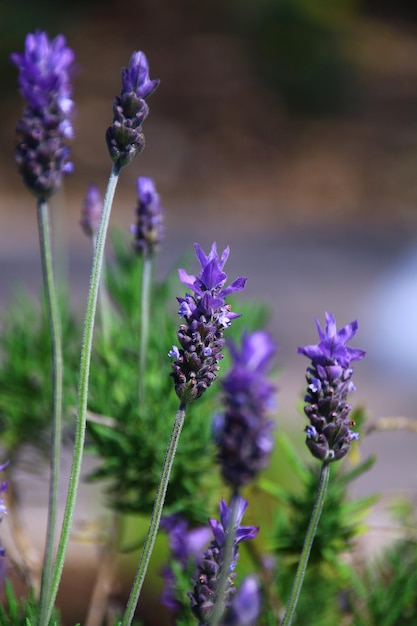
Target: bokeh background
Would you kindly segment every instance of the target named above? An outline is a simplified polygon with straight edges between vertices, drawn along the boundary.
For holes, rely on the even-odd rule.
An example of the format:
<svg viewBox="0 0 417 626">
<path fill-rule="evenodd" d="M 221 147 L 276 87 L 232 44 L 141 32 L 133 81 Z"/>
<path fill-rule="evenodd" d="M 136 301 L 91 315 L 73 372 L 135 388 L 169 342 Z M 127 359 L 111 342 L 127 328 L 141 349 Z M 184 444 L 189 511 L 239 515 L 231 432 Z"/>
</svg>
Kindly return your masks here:
<svg viewBox="0 0 417 626">
<path fill-rule="evenodd" d="M 297 405 L 303 389 L 306 360 L 296 354 L 297 346 L 316 341 L 315 316 L 323 321 L 325 309 L 334 313 L 340 326 L 357 318 L 360 324 L 355 346 L 368 350 L 367 359 L 356 366 L 356 392 L 352 400 L 365 406 L 371 418 L 398 415 L 415 417 L 417 367 L 417 5 L 413 2 L 380 0 L 229 0 L 146 0 L 117 3 L 112 0 L 76 0 L 56 2 L 23 0 L 1 7 L 0 68 L 2 91 L 0 102 L 0 312 L 5 310 L 18 284 L 37 294 L 41 284 L 34 200 L 24 188 L 13 163 L 14 128 L 23 106 L 16 88 L 16 70 L 8 61 L 9 52 L 23 49 L 25 33 L 40 28 L 53 36 L 62 32 L 77 55 L 75 139 L 72 150 L 76 173 L 66 180 L 65 188 L 52 202 L 61 266 L 69 278 L 75 306 L 81 309 L 88 285 L 90 248 L 78 225 L 80 205 L 88 183 L 95 182 L 104 190 L 111 167 L 103 135 L 112 118 L 111 102 L 120 89 L 120 70 L 135 49 L 142 49 L 149 59 L 151 78 L 160 77 L 161 85 L 149 101 L 151 112 L 144 125 L 147 144 L 143 154 L 123 172 L 113 211 L 112 225 L 128 230 L 134 218 L 136 176 L 153 176 L 166 208 L 167 235 L 157 270 L 163 276 L 196 240 L 207 248 L 215 239 L 220 247 L 230 244 L 229 276 L 248 275 L 247 296 L 271 304 L 270 328 L 279 345 L 280 424 L 299 437 L 304 424 Z M 378 453 L 378 464 L 356 485 L 357 495 L 402 489 L 414 497 L 417 490 L 417 436 L 399 432 L 373 435 L 363 443 L 362 454 Z M 25 504 L 31 510 L 42 509 L 42 478 L 33 478 L 39 487 L 27 489 Z M 80 507 L 79 519 L 89 518 L 88 507 Z M 83 502 L 100 502 L 89 491 Z"/>
</svg>

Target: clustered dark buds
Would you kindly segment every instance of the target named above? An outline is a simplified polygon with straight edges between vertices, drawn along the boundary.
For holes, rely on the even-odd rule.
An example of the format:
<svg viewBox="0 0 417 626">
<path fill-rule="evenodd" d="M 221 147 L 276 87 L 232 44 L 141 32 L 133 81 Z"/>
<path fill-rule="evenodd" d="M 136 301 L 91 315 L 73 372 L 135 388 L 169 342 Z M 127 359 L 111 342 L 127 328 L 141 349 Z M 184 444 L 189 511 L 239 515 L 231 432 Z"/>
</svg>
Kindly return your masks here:
<svg viewBox="0 0 417 626">
<path fill-rule="evenodd" d="M 137 223 L 131 227 L 131 231 L 134 236 L 134 240 L 133 244 L 136 251 L 144 257 L 152 256 L 158 249 L 161 242 L 164 236 L 164 213 L 160 201 L 160 196 L 156 191 L 154 183 L 152 179 L 147 177 L 139 177 L 137 181 L 138 209 L 137 207 Z"/>
<path fill-rule="evenodd" d="M 196 573 L 192 581 L 193 585 L 193 591 L 189 593 L 191 609 L 199 621 L 200 626 L 210 624 L 211 617 L 217 600 L 217 590 L 222 568 L 227 566 L 228 570 L 227 584 L 225 589 L 223 603 L 225 608 L 230 607 L 235 589 L 234 584 L 236 563 L 238 558 L 238 544 L 242 541 L 252 539 L 257 536 L 260 528 L 252 526 L 239 526 L 247 507 L 247 503 L 241 496 L 236 496 L 236 500 L 229 508 L 224 500 L 220 503 L 220 521 L 209 519 L 214 538 L 198 565 Z M 226 540 L 231 526 L 233 534 L 233 542 L 232 559 L 230 563 L 224 563 Z M 232 514 L 234 519 L 230 520 Z"/>
<path fill-rule="evenodd" d="M 132 54 L 128 68 L 122 68 L 122 88 L 120 97 L 115 98 L 113 106 L 113 122 L 106 132 L 106 140 L 110 156 L 114 163 L 121 167 L 128 164 L 144 149 L 145 141 L 142 129 L 142 124 L 150 109 L 144 100 L 159 86 L 159 80 L 149 80 L 149 65 L 144 52 L 138 51 Z"/>
<path fill-rule="evenodd" d="M 25 53 L 12 53 L 11 60 L 19 69 L 19 78 L 20 92 L 27 102 L 22 119 L 18 122 L 16 131 L 18 140 L 15 156 L 19 171 L 27 187 L 39 198 L 48 198 L 60 187 L 63 175 L 71 173 L 73 168 L 67 143 L 73 134 L 70 116 L 73 109 L 72 88 L 70 78 L 74 57 L 74 52 L 66 46 L 66 39 L 61 34 L 50 42 L 46 33 L 38 31 L 33 34 L 28 34 L 25 41 Z"/>
<path fill-rule="evenodd" d="M 236 491 L 253 480 L 258 473 L 267 466 L 273 446 L 272 430 L 274 426 L 273 421 L 266 418 L 266 414 L 273 406 L 273 399 L 275 388 L 269 381 L 267 377 L 276 348 L 270 336 L 265 331 L 258 331 L 250 334 L 243 334 L 241 350 L 230 340 L 229 345 L 232 358 L 232 367 L 222 383 L 225 394 L 223 402 L 225 406 L 224 413 L 216 415 L 213 421 L 213 437 L 217 447 L 216 459 L 220 463 L 223 480 Z"/>
<path fill-rule="evenodd" d="M 224 249 L 220 259 L 214 242 L 207 257 L 199 245 L 195 244 L 196 254 L 201 266 L 200 277 L 189 275 L 183 270 L 179 269 L 179 279 L 193 291 L 194 295 L 186 293 L 185 298 L 177 298 L 180 305 L 179 314 L 186 320 L 181 325 L 177 334 L 181 349 L 174 345 L 168 355 L 174 358 L 172 375 L 176 392 L 182 403 L 187 403 L 199 398 L 215 379 L 219 368 L 218 363 L 223 357 L 222 349 L 224 345 L 223 330 L 230 325 L 232 320 L 240 316 L 232 312 L 229 305 L 224 304 L 227 294 L 242 290 L 246 283 L 246 278 L 238 278 L 230 286 L 223 288 L 227 278 L 223 270 L 229 254 L 229 248 Z"/>
<path fill-rule="evenodd" d="M 363 350 L 347 347 L 346 343 L 357 333 L 358 323 L 354 321 L 337 331 L 335 319 L 333 315 L 326 313 L 326 328 L 324 332 L 316 319 L 320 342 L 316 345 L 312 345 L 298 348 L 298 352 L 311 359 L 312 365 L 307 370 L 307 393 L 305 397 L 306 405 L 304 410 L 311 423 L 304 429 L 307 435 L 306 443 L 313 456 L 325 462 L 335 461 L 344 457 L 350 449 L 350 442 L 359 438 L 358 434 L 350 429 L 351 423 L 348 417 L 352 406 L 347 401 L 348 393 L 355 389 L 351 379 L 354 371 L 350 366 L 350 361 L 363 359 L 366 354 Z"/>
<path fill-rule="evenodd" d="M 88 189 L 82 205 L 81 214 L 80 225 L 86 235 L 91 238 L 95 237 L 98 231 L 103 207 L 103 199 L 97 186 L 91 184 Z"/>
</svg>

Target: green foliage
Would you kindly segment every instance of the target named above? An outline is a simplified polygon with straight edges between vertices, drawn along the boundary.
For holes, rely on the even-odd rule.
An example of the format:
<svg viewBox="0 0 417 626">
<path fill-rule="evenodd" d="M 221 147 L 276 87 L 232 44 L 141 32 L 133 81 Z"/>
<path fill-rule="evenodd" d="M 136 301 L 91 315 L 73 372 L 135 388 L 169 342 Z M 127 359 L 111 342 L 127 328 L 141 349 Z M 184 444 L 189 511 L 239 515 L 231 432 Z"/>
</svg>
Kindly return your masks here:
<svg viewBox="0 0 417 626">
<path fill-rule="evenodd" d="M 49 431 L 52 413 L 51 346 L 49 326 L 43 308 L 37 307 L 28 296 L 20 296 L 9 309 L 3 323 L 3 330 L 0 336 L 0 387 L 2 391 L 0 395 L 0 422 L 1 444 L 8 449 L 9 459 L 18 446 L 29 443 L 45 451 L 49 444 Z M 68 419 L 75 404 L 75 388 L 79 357 L 79 326 L 70 312 L 66 298 L 61 297 L 60 302 L 62 338 L 65 357 L 64 383 L 66 390 L 64 402 L 64 413 Z"/>
<path fill-rule="evenodd" d="M 354 619 L 355 626 L 415 626 L 417 616 L 417 545 L 415 538 L 411 540 L 402 539 L 385 549 L 381 557 L 373 563 L 366 566 L 363 574 L 355 578 L 354 592 L 350 598 Z"/>
<path fill-rule="evenodd" d="M 341 611 L 335 598 L 344 593 L 349 586 L 350 572 L 344 557 L 352 548 L 353 539 L 364 530 L 364 519 L 376 497 L 370 497 L 350 502 L 347 496 L 347 488 L 352 481 L 372 467 L 375 459 L 370 458 L 348 471 L 344 471 L 343 464 L 338 463 L 331 466 L 332 472 L 321 517 L 312 547 L 308 566 L 297 608 L 297 613 L 294 624 L 302 625 L 308 623 L 314 613 L 314 623 L 318 626 L 330 626 L 336 623 L 340 623 Z M 277 507 L 273 544 L 273 551 L 278 560 L 277 581 L 279 596 L 283 599 L 288 597 L 294 577 L 316 496 L 320 467 L 318 463 L 308 467 L 284 437 L 279 437 L 280 450 L 286 457 L 299 481 L 299 490 L 286 490 L 272 485 L 269 490 L 279 501 L 281 506 Z M 269 484 L 261 483 L 267 490 Z"/>
<path fill-rule="evenodd" d="M 38 603 L 35 597 L 33 589 L 29 589 L 28 598 L 20 599 L 16 598 L 11 582 L 6 578 L 4 585 L 4 593 L 5 597 L 4 601 L 0 606 L 0 626 L 36 626 L 38 622 L 39 612 L 39 608 Z M 60 620 L 57 611 L 54 612 L 47 626 L 59 626 Z"/>
</svg>

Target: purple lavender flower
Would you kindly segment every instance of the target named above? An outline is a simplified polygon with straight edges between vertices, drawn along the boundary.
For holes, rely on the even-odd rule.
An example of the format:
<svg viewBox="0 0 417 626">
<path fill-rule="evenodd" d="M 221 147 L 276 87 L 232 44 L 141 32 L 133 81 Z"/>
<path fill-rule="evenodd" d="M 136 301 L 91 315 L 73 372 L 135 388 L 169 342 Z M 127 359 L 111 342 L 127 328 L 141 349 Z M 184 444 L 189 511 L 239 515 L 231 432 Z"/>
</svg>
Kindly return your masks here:
<svg viewBox="0 0 417 626">
<path fill-rule="evenodd" d="M 175 615 L 179 614 L 182 607 L 181 603 L 176 596 L 176 591 L 179 584 L 179 577 L 187 576 L 187 573 L 190 568 L 194 569 L 197 557 L 208 543 L 211 535 L 210 529 L 206 527 L 199 527 L 189 530 L 187 521 L 177 515 L 173 515 L 162 518 L 160 528 L 168 533 L 169 541 L 169 547 L 171 551 L 171 558 L 170 563 L 163 568 L 162 573 L 164 581 L 164 589 L 161 598 L 163 604 L 172 611 Z M 188 581 L 191 574 L 192 573 L 188 573 Z"/>
<path fill-rule="evenodd" d="M 235 509 L 233 523 L 233 545 L 232 560 L 229 567 L 229 573 L 225 592 L 224 603 L 226 608 L 230 606 L 235 589 L 233 585 L 236 576 L 235 569 L 238 556 L 238 546 L 241 541 L 252 539 L 257 536 L 260 528 L 252 526 L 239 526 L 247 507 L 247 503 L 241 496 L 236 496 L 235 503 L 228 507 L 224 499 L 220 504 L 220 522 L 213 519 L 209 520 L 214 539 L 204 554 L 193 579 L 193 591 L 189 593 L 191 609 L 198 619 L 201 626 L 209 624 L 216 600 L 217 588 L 220 574 L 222 570 L 227 536 L 230 529 L 230 517 Z"/>
<path fill-rule="evenodd" d="M 122 68 L 122 88 L 120 97 L 115 98 L 113 106 L 114 117 L 112 125 L 107 129 L 106 139 L 111 159 L 121 167 L 129 163 L 144 149 L 145 141 L 142 129 L 142 124 L 150 109 L 144 100 L 159 86 L 159 80 L 149 80 L 149 65 L 144 52 L 138 51 L 132 54 L 128 68 Z"/>
<path fill-rule="evenodd" d="M 173 370 L 172 375 L 176 392 L 182 403 L 186 403 L 198 399 L 213 382 L 219 369 L 218 361 L 223 358 L 222 350 L 224 345 L 223 332 L 239 314 L 231 312 L 230 306 L 225 303 L 226 295 L 244 289 L 246 278 L 239 278 L 224 289 L 227 277 L 223 270 L 229 254 L 229 248 L 225 249 L 219 259 L 215 242 L 207 257 L 199 245 L 195 244 L 196 254 L 201 266 L 200 276 L 188 275 L 183 269 L 179 269 L 180 280 L 193 291 L 194 295 L 187 293 L 184 298 L 177 298 L 180 305 L 179 313 L 186 322 L 180 326 L 177 336 L 182 348 L 173 346 L 168 355 L 175 359 L 172 364 Z"/>
<path fill-rule="evenodd" d="M 4 547 L 0 544 L 0 584 L 2 584 L 4 580 L 6 572 L 6 568 L 4 558 L 6 555 L 6 551 Z M 5 503 L 3 497 L 0 496 L 0 522 L 1 522 L 3 515 L 7 515 L 7 508 Z M 8 481 L 2 481 L 0 484 L 0 494 L 4 493 L 7 489 L 8 485 Z M 8 461 L 1 465 L 0 466 L 0 471 L 2 471 L 7 467 L 9 462 Z"/>
<path fill-rule="evenodd" d="M 259 581 L 255 576 L 250 575 L 243 580 L 232 602 L 230 607 L 227 611 L 223 620 L 222 626 L 256 626 L 261 610 L 261 595 Z"/>
<path fill-rule="evenodd" d="M 298 353 L 303 354 L 312 360 L 312 365 L 307 370 L 307 393 L 305 397 L 306 405 L 304 410 L 311 423 L 304 429 L 307 435 L 306 443 L 313 455 L 326 463 L 341 459 L 346 455 L 350 448 L 350 442 L 359 438 L 358 434 L 350 430 L 351 423 L 348 418 L 351 407 L 347 402 L 347 394 L 355 389 L 351 379 L 354 370 L 350 367 L 351 361 L 364 359 L 365 351 L 346 346 L 347 342 L 355 336 L 358 326 L 357 320 L 337 331 L 335 319 L 333 315 L 326 313 L 326 328 L 324 332 L 316 319 L 320 340 L 318 344 L 298 348 Z"/>
<path fill-rule="evenodd" d="M 73 167 L 67 141 L 74 136 L 70 118 L 73 109 L 71 75 L 74 58 L 74 53 L 66 44 L 65 38 L 60 34 L 51 42 L 45 32 L 37 31 L 26 36 L 24 53 L 12 53 L 10 59 L 19 68 L 19 78 L 20 92 L 27 102 L 22 118 L 17 125 L 18 144 L 16 149 L 15 158 L 19 171 L 28 187 L 37 197 L 47 198 L 59 188 L 64 174 L 72 173 Z"/>
<path fill-rule="evenodd" d="M 131 226 L 131 231 L 134 235 L 134 246 L 138 253 L 144 256 L 152 256 L 159 246 L 164 236 L 164 217 L 159 195 L 156 191 L 154 183 L 152 179 L 147 177 L 139 177 L 137 180 L 137 192 L 139 204 L 137 210 L 137 224 Z"/>
<path fill-rule="evenodd" d="M 225 394 L 224 400 L 225 412 L 214 417 L 213 424 L 213 437 L 217 447 L 216 459 L 220 463 L 223 478 L 235 491 L 247 484 L 268 464 L 269 456 L 273 448 L 272 430 L 275 424 L 264 416 L 272 407 L 275 388 L 268 380 L 267 376 L 276 348 L 269 334 L 263 331 L 258 331 L 250 334 L 243 334 L 241 349 L 232 341 L 228 342 L 232 358 L 232 367 L 222 383 Z"/>
<path fill-rule="evenodd" d="M 80 224 L 84 232 L 88 237 L 93 238 L 96 234 L 98 230 L 102 213 L 103 203 L 101 193 L 96 185 L 91 184 L 88 188 L 87 193 L 84 199 L 81 212 Z"/>
</svg>

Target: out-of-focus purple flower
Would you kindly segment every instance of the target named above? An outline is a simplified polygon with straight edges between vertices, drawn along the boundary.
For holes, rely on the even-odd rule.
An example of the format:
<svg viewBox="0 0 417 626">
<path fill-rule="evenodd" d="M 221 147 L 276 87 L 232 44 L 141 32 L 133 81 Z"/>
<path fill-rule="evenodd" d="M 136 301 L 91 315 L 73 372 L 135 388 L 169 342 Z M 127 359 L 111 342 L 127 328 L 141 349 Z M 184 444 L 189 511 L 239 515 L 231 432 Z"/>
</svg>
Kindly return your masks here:
<svg viewBox="0 0 417 626">
<path fill-rule="evenodd" d="M 201 271 L 198 277 L 186 273 L 184 269 L 179 269 L 180 280 L 193 291 L 193 295 L 187 293 L 184 298 L 177 298 L 180 305 L 179 314 L 185 319 L 177 334 L 181 348 L 173 346 L 168 355 L 175 359 L 172 364 L 175 389 L 180 400 L 185 403 L 198 399 L 216 378 L 219 369 L 218 362 L 223 357 L 222 350 L 224 345 L 223 332 L 239 314 L 233 313 L 225 301 L 230 293 L 243 290 L 246 278 L 239 278 L 225 288 L 227 277 L 223 270 L 229 254 L 229 248 L 225 249 L 219 259 L 215 242 L 210 252 L 207 256 L 198 244 L 195 244 L 196 254 L 201 266 Z"/>
<path fill-rule="evenodd" d="M 91 184 L 88 188 L 87 193 L 84 199 L 81 211 L 81 215 L 80 224 L 84 232 L 88 237 L 92 238 L 97 234 L 100 222 L 102 212 L 103 204 L 101 193 L 96 185 Z"/>
<path fill-rule="evenodd" d="M 66 44 L 65 38 L 60 34 L 51 42 L 45 32 L 37 31 L 26 36 L 24 53 L 12 53 L 10 59 L 19 68 L 19 78 L 20 92 L 27 102 L 22 118 L 17 125 L 18 142 L 15 155 L 16 163 L 26 185 L 37 197 L 47 198 L 59 188 L 63 175 L 73 172 L 73 167 L 67 142 L 74 135 L 70 117 L 73 109 L 71 75 L 75 53 Z"/>
<path fill-rule="evenodd" d="M 235 591 L 234 584 L 236 563 L 238 558 L 238 546 L 240 541 L 252 539 L 257 536 L 260 528 L 252 526 L 239 526 L 247 507 L 247 502 L 237 495 L 229 508 L 223 499 L 220 505 L 220 522 L 210 518 L 209 522 L 213 533 L 214 539 L 204 554 L 199 564 L 195 575 L 192 581 L 193 585 L 193 591 L 189 593 L 191 609 L 199 620 L 200 626 L 209 624 L 217 598 L 216 596 L 220 572 L 223 566 L 228 567 L 228 575 L 227 584 L 224 595 L 224 604 L 227 609 L 231 604 L 233 595 Z M 232 559 L 230 563 L 225 564 L 224 559 L 227 533 L 230 532 L 231 515 L 233 515 L 232 525 L 233 541 Z"/>
<path fill-rule="evenodd" d="M 250 575 L 244 579 L 232 601 L 231 605 L 227 611 L 222 622 L 222 626 L 256 626 L 261 610 L 261 593 L 258 579 L 254 576 Z"/>
<path fill-rule="evenodd" d="M 225 406 L 225 413 L 217 414 L 213 420 L 213 437 L 217 447 L 216 459 L 220 463 L 223 479 L 236 490 L 247 484 L 263 469 L 267 466 L 273 446 L 272 432 L 274 423 L 266 418 L 267 411 L 273 408 L 274 387 L 267 378 L 276 347 L 270 335 L 262 330 L 252 333 L 243 333 L 241 349 L 231 340 L 228 344 L 232 358 L 232 366 L 222 383 L 225 394 L 223 402 Z"/>
<path fill-rule="evenodd" d="M 0 544 L 0 586 L 3 582 L 6 574 L 6 567 L 5 563 L 4 558 L 6 554 L 5 548 Z M 0 523 L 3 516 L 7 514 L 7 508 L 5 503 L 3 497 L 0 496 Z M 0 483 L 0 494 L 2 494 L 7 490 L 8 484 L 7 480 Z M 0 466 L 0 471 L 2 471 L 7 467 L 9 462 L 8 461 L 1 465 Z"/>
<path fill-rule="evenodd" d="M 3 498 L 0 495 L 0 522 L 1 520 L 3 515 L 7 515 L 7 508 Z M 8 485 L 8 481 L 2 481 L 0 484 L 0 494 L 4 493 L 7 489 Z M 4 471 L 8 465 L 10 461 L 7 461 L 1 465 L 0 466 L 0 471 Z"/>
<path fill-rule="evenodd" d="M 132 54 L 128 68 L 122 68 L 122 88 L 120 97 L 115 98 L 113 106 L 114 119 L 106 134 L 106 139 L 111 159 L 121 167 L 129 163 L 144 149 L 145 141 L 142 129 L 142 124 L 150 109 L 144 100 L 159 86 L 159 80 L 149 80 L 149 65 L 144 52 L 138 51 Z"/>
<path fill-rule="evenodd" d="M 324 332 L 316 319 L 320 340 L 318 344 L 298 348 L 298 352 L 310 358 L 312 362 L 311 366 L 307 370 L 307 393 L 305 397 L 306 405 L 304 410 L 311 423 L 304 429 L 307 435 L 306 443 L 313 455 L 323 461 L 329 462 L 341 459 L 346 455 L 350 448 L 350 442 L 359 438 L 358 434 L 350 430 L 351 424 L 348 417 L 352 406 L 347 402 L 347 394 L 355 389 L 351 379 L 354 371 L 350 366 L 351 361 L 364 359 L 365 351 L 346 346 L 347 342 L 355 336 L 359 324 L 355 321 L 337 331 L 335 319 L 333 315 L 326 313 L 326 328 Z"/>
<path fill-rule="evenodd" d="M 160 202 L 160 197 L 156 190 L 153 180 L 147 177 L 138 177 L 137 182 L 138 208 L 137 209 L 137 223 L 131 226 L 131 231 L 134 236 L 134 246 L 137 252 L 145 257 L 152 256 L 159 246 L 164 236 L 164 212 Z"/>
<path fill-rule="evenodd" d="M 176 514 L 162 518 L 160 528 L 168 533 L 168 541 L 171 552 L 171 556 L 170 563 L 162 569 L 162 575 L 164 582 L 164 587 L 161 599 L 163 604 L 175 614 L 179 613 L 181 607 L 181 603 L 176 597 L 176 590 L 178 583 L 178 575 L 185 575 L 190 567 L 194 569 L 197 557 L 208 543 L 211 537 L 211 533 L 209 527 L 199 527 L 189 530 L 187 521 Z"/>
</svg>

